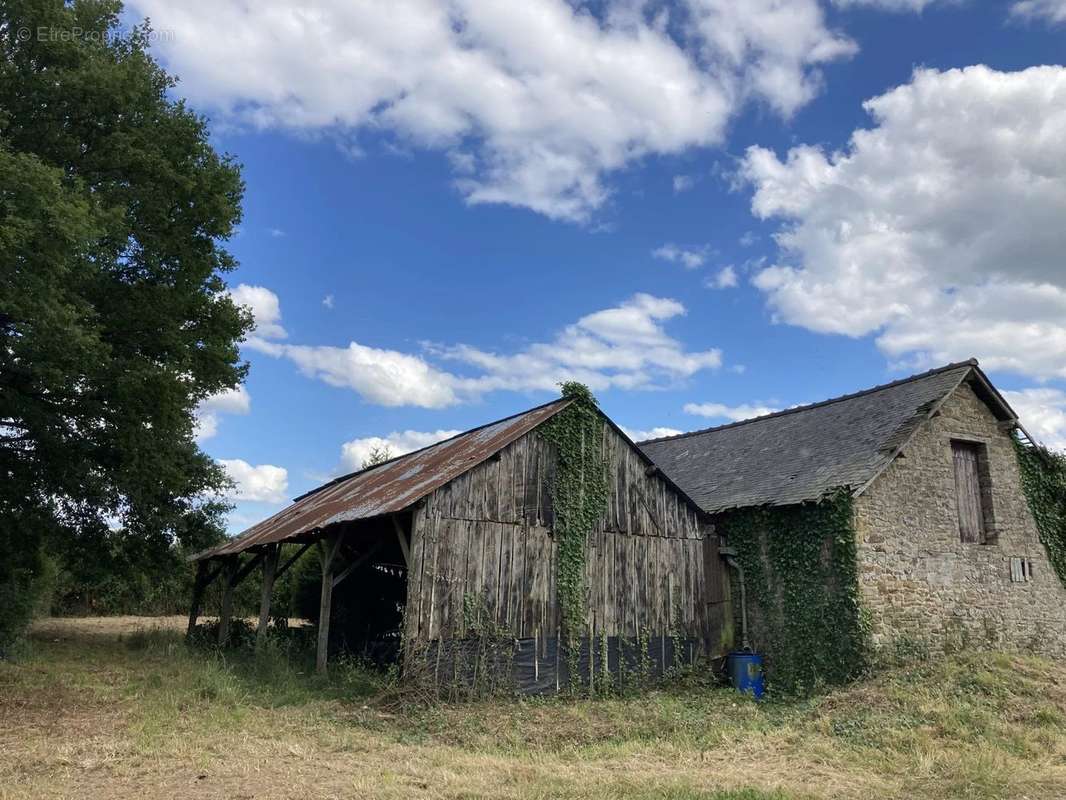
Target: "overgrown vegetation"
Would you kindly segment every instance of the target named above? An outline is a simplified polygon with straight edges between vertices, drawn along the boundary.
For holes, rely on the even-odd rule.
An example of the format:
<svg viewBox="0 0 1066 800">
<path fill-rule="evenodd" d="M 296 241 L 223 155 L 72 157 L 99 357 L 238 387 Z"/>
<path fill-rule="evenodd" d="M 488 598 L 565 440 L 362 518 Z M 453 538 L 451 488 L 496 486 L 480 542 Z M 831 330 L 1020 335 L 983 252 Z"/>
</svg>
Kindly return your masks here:
<svg viewBox="0 0 1066 800">
<path fill-rule="evenodd" d="M 175 83 L 149 55 L 150 31 L 144 26 L 129 27 L 118 0 L 16 0 L 0 3 L 0 476 L 0 656 L 11 643 L 44 593 L 50 572 L 76 596 L 90 583 L 112 598 L 141 590 L 117 570 L 102 589 L 91 572 L 111 559 L 144 555 L 144 578 L 175 544 L 196 551 L 221 537 L 220 504 L 203 500 L 228 485 L 222 468 L 197 447 L 195 409 L 204 398 L 237 386 L 246 374 L 237 347 L 253 320 L 230 299 L 223 277 L 236 263 L 222 245 L 240 220 L 243 186 L 237 165 L 211 148 L 206 122 L 170 96 Z M 126 547 L 134 539 L 145 547 Z"/>
<path fill-rule="evenodd" d="M 586 628 L 585 558 L 587 537 L 605 515 L 608 492 L 608 480 L 603 451 L 603 419 L 591 390 L 580 382 L 566 382 L 561 385 L 562 396 L 574 401 L 539 429 L 541 434 L 557 448 L 557 461 L 554 479 L 551 489 L 554 512 L 553 534 L 558 543 L 556 573 L 557 600 L 561 609 L 562 637 L 566 641 L 567 657 L 572 685 L 577 674 L 578 643 Z"/>
<path fill-rule="evenodd" d="M 767 655 L 769 684 L 776 692 L 808 693 L 828 684 L 840 684 L 858 676 L 866 664 L 867 638 L 860 607 L 851 495 L 841 492 L 818 503 L 744 509 L 724 515 L 716 524 L 730 546 L 735 548 L 746 579 L 750 632 L 754 647 Z M 733 604 L 739 614 L 739 600 Z"/>
<path fill-rule="evenodd" d="M 196 652 L 184 647 L 179 628 L 145 631 L 124 620 L 45 621 L 24 660 L 0 665 L 0 795 L 7 800 L 71 797 L 137 796 L 145 800 L 172 796 L 187 785 L 197 797 L 299 797 L 312 785 L 316 796 L 441 800 L 461 797 L 656 800 L 793 800 L 821 798 L 852 800 L 1056 798 L 1066 794 L 1066 666 L 1034 657 L 990 653 L 966 654 L 909 663 L 817 697 L 754 702 L 690 676 L 687 683 L 648 693 L 604 699 L 490 699 L 459 704 L 397 706 L 387 677 L 356 662 L 335 662 L 327 680 L 314 675 L 309 661 L 275 643 L 262 651 Z"/>
<path fill-rule="evenodd" d="M 1031 445 L 1023 443 L 1015 437 L 1015 446 L 1022 479 L 1022 486 L 1035 520 L 1041 540 L 1047 550 L 1049 558 L 1060 580 L 1066 585 L 1066 453 L 1058 453 L 1040 445 Z"/>
</svg>

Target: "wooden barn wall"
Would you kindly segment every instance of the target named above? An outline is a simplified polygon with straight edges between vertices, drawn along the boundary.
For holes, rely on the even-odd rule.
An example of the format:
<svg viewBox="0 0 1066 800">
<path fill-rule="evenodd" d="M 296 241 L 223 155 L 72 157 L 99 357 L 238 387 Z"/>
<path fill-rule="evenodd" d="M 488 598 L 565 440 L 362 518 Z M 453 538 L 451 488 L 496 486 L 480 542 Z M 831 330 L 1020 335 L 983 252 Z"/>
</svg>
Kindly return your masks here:
<svg viewBox="0 0 1066 800">
<path fill-rule="evenodd" d="M 553 446 L 534 431 L 509 445 L 496 456 L 433 493 L 414 515 L 407 615 L 407 636 L 425 641 L 463 636 L 477 611 L 517 639 L 556 637 L 559 624 L 555 585 L 556 544 L 551 534 L 553 518 L 550 490 L 556 458 Z M 610 475 L 607 513 L 586 544 L 587 617 L 593 634 L 615 636 L 679 634 L 718 641 L 725 599 L 721 562 L 717 556 L 717 539 L 659 474 L 647 475 L 645 463 L 609 425 L 605 425 L 602 444 Z"/>
</svg>

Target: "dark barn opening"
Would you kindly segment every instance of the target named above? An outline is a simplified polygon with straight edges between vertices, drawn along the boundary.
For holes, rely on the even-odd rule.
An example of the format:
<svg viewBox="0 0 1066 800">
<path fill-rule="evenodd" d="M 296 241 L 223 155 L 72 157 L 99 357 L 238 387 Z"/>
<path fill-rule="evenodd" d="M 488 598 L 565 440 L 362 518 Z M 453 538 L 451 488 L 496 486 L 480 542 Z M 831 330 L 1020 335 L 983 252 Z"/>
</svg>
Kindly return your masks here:
<svg viewBox="0 0 1066 800">
<path fill-rule="evenodd" d="M 397 661 L 401 650 L 404 609 L 407 601 L 408 568 L 404 551 L 396 531 L 396 522 L 406 534 L 409 529 L 410 513 L 396 517 L 379 518 L 356 523 L 345 538 L 352 543 L 342 549 L 338 572 L 354 562 L 359 564 L 333 591 L 329 646 L 331 653 L 364 658 L 379 666 L 387 666 Z"/>
</svg>

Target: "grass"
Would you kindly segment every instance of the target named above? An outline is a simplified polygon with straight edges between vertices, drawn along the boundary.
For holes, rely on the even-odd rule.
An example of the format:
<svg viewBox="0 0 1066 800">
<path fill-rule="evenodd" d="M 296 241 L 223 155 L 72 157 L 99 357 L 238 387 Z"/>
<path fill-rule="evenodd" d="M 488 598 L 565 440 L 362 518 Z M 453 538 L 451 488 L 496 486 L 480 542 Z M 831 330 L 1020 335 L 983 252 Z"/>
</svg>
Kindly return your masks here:
<svg viewBox="0 0 1066 800">
<path fill-rule="evenodd" d="M 325 682 L 309 674 L 303 661 L 275 648 L 261 657 L 221 657 L 187 650 L 175 624 L 121 618 L 110 620 L 54 620 L 38 625 L 26 654 L 15 663 L 0 663 L 0 799 L 29 798 L 448 798 L 629 798 L 673 800 L 791 800 L 799 798 L 1052 798 L 1066 796 L 1066 666 L 1035 658 L 1001 654 L 961 654 L 881 671 L 862 683 L 817 698 L 756 704 L 725 689 L 696 685 L 608 700 L 500 700 L 411 708 L 398 706 L 380 691 L 380 682 L 356 666 L 341 666 Z"/>
</svg>

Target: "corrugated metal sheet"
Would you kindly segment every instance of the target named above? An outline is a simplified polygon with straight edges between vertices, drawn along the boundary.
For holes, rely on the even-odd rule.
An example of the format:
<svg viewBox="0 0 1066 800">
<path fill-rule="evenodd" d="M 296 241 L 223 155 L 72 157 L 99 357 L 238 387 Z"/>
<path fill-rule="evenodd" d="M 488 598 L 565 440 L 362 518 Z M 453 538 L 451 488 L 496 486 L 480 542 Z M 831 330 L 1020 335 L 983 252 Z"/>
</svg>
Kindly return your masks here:
<svg viewBox="0 0 1066 800">
<path fill-rule="evenodd" d="M 249 529 L 236 538 L 197 555 L 195 560 L 239 553 L 254 547 L 293 539 L 333 524 L 371 518 L 404 510 L 435 490 L 479 464 L 565 408 L 572 400 L 560 399 L 519 414 L 464 433 L 445 441 L 336 480 L 298 498 L 293 504 Z"/>
</svg>

